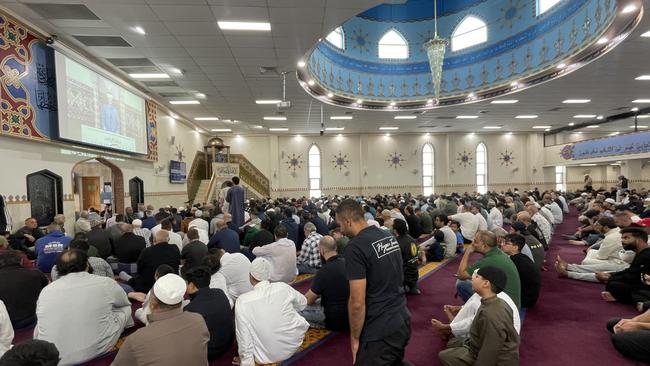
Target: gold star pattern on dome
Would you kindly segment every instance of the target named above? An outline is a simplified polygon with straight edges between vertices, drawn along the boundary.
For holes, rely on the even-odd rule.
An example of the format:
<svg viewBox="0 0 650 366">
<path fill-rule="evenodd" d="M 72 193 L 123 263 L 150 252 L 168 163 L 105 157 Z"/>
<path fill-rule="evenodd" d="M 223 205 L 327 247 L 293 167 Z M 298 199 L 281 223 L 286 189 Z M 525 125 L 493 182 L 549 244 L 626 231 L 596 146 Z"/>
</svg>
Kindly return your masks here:
<svg viewBox="0 0 650 366">
<path fill-rule="evenodd" d="M 472 165 L 472 156 L 465 150 L 461 153 L 459 152 L 457 158 L 459 167 L 460 166 L 466 167 Z"/>
<path fill-rule="evenodd" d="M 301 154 L 298 155 L 292 154 L 285 163 L 288 167 L 288 170 L 292 170 L 294 173 L 297 169 L 301 169 L 302 165 L 304 162 L 301 158 Z"/>
<path fill-rule="evenodd" d="M 333 154 L 334 160 L 330 161 L 334 164 L 334 169 L 339 168 L 340 172 L 343 168 L 348 168 L 347 164 L 351 162 L 347 157 L 347 154 L 343 155 L 340 151 L 338 155 L 334 155 Z"/>
<path fill-rule="evenodd" d="M 514 164 L 514 160 L 515 158 L 512 151 L 508 151 L 507 149 L 499 154 L 502 155 L 498 158 L 501 162 L 501 166 L 502 165 L 508 166 Z"/>
<path fill-rule="evenodd" d="M 403 155 L 396 152 L 389 154 L 389 158 L 385 161 L 389 162 L 389 167 L 393 167 L 396 169 L 403 166 L 402 162 L 406 161 L 403 157 Z"/>
<path fill-rule="evenodd" d="M 501 13 L 500 17 L 497 19 L 502 29 L 506 27 L 512 29 L 514 22 L 518 21 L 522 19 L 522 11 L 528 4 L 527 2 L 521 1 L 510 0 L 508 4 L 500 9 Z"/>
<path fill-rule="evenodd" d="M 359 53 L 368 52 L 370 48 L 369 33 L 364 32 L 361 28 L 358 28 L 353 30 L 351 39 L 351 43 L 353 48 L 359 50 Z"/>
</svg>

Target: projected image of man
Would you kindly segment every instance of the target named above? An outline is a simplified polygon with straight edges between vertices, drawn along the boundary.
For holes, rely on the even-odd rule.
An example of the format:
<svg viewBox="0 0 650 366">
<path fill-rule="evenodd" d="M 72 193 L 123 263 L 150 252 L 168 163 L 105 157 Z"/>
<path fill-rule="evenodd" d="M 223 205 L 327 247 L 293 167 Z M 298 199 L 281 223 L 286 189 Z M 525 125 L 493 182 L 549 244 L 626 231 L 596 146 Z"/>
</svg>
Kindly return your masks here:
<svg viewBox="0 0 650 366">
<path fill-rule="evenodd" d="M 113 105 L 114 97 L 111 93 L 106 93 L 106 102 L 102 105 L 100 115 L 100 119 L 101 127 L 103 130 L 115 133 L 119 133 L 121 125 L 119 115 L 117 108 Z"/>
</svg>

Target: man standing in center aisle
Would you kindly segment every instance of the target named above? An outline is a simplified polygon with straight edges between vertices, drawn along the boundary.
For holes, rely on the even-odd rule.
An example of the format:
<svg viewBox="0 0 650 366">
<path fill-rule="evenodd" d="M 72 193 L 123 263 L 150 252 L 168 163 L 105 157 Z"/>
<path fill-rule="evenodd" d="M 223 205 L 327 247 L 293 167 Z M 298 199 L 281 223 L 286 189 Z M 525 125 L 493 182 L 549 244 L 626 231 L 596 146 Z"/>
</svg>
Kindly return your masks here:
<svg viewBox="0 0 650 366">
<path fill-rule="evenodd" d="M 343 234 L 351 238 L 345 250 L 346 271 L 350 286 L 350 297 L 348 305 L 351 335 L 351 346 L 354 365 L 387 365 L 400 364 L 410 337 L 410 314 L 407 308 L 403 287 L 403 279 L 401 251 L 396 239 L 379 228 L 368 224 L 364 218 L 364 211 L 359 203 L 351 199 L 346 199 L 337 207 L 336 220 Z"/>
<path fill-rule="evenodd" d="M 226 200 L 229 204 L 229 211 L 232 216 L 232 220 L 230 223 L 230 228 L 238 232 L 240 227 L 244 224 L 244 211 L 245 193 L 244 188 L 239 185 L 240 181 L 239 177 L 236 176 L 232 178 L 234 186 L 229 189 L 226 195 Z"/>
</svg>

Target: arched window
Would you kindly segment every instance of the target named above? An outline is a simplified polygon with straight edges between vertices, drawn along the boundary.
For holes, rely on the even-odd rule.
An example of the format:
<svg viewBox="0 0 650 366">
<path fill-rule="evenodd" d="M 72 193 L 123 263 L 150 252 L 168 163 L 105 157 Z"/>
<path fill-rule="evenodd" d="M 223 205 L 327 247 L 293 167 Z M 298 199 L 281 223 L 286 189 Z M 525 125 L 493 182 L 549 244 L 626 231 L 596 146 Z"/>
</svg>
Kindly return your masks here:
<svg viewBox="0 0 650 366">
<path fill-rule="evenodd" d="M 313 144 L 310 148 L 308 154 L 309 183 L 310 197 L 321 197 L 321 154 L 320 150 L 317 145 Z"/>
<path fill-rule="evenodd" d="M 328 35 L 326 38 L 327 41 L 334 46 L 342 50 L 346 49 L 345 48 L 345 37 L 344 32 L 342 27 L 338 27 L 330 33 Z"/>
<path fill-rule="evenodd" d="M 384 59 L 407 59 L 409 56 L 409 47 L 407 42 L 403 36 L 400 33 L 393 29 L 392 29 L 387 32 L 384 35 L 379 41 L 378 46 L 378 50 L 379 58 Z"/>
<path fill-rule="evenodd" d="M 434 180 L 434 152 L 433 147 L 430 143 L 426 143 L 422 149 L 422 169 L 423 195 L 426 196 L 433 194 Z"/>
<path fill-rule="evenodd" d="M 544 13 L 553 7 L 557 4 L 563 0 L 537 0 L 537 14 L 538 16 Z"/>
<path fill-rule="evenodd" d="M 474 16 L 468 16 L 459 24 L 453 33 L 451 39 L 451 47 L 452 51 L 458 51 L 487 41 L 487 24 L 480 19 Z"/>
<path fill-rule="evenodd" d="M 484 195 L 487 191 L 487 152 L 485 144 L 480 142 L 476 149 L 476 180 L 477 192 Z"/>
</svg>

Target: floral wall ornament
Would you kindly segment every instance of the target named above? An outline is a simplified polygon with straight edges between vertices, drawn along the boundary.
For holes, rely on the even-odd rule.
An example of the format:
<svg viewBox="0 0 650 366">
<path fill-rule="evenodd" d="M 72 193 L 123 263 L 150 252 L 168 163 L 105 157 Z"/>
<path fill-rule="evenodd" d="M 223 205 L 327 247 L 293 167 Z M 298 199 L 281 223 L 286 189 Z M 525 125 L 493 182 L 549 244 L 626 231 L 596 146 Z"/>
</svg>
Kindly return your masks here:
<svg viewBox="0 0 650 366">
<path fill-rule="evenodd" d="M 461 153 L 459 152 L 457 158 L 459 167 L 460 166 L 466 167 L 472 165 L 472 155 L 465 150 Z"/>
<path fill-rule="evenodd" d="M 290 155 L 292 156 L 288 156 L 288 160 L 284 163 L 288 166 L 288 170 L 292 170 L 293 173 L 295 173 L 297 169 L 301 169 L 304 162 L 301 158 L 301 154 L 297 155 L 295 154 Z"/>
<path fill-rule="evenodd" d="M 346 165 L 352 161 L 348 160 L 348 154 L 342 155 L 341 151 L 340 153 L 339 151 L 338 155 L 333 155 L 334 159 L 334 160 L 330 161 L 334 164 L 334 169 L 339 168 L 340 172 L 344 168 L 348 169 L 348 165 Z"/>
<path fill-rule="evenodd" d="M 182 162 L 183 160 L 186 156 L 184 153 L 184 148 L 183 146 L 179 144 L 180 145 L 176 145 L 176 156 L 178 160 L 178 161 Z"/>
<path fill-rule="evenodd" d="M 501 165 L 509 166 L 513 164 L 514 164 L 514 160 L 515 158 L 512 151 L 508 151 L 507 149 L 499 154 L 502 155 L 498 158 L 501 162 Z"/>
<path fill-rule="evenodd" d="M 389 162 L 389 167 L 393 167 L 396 169 L 403 166 L 402 163 L 407 160 L 404 159 L 402 154 L 397 154 L 399 153 L 395 152 L 391 154 L 389 154 L 389 158 L 385 161 Z"/>
</svg>

